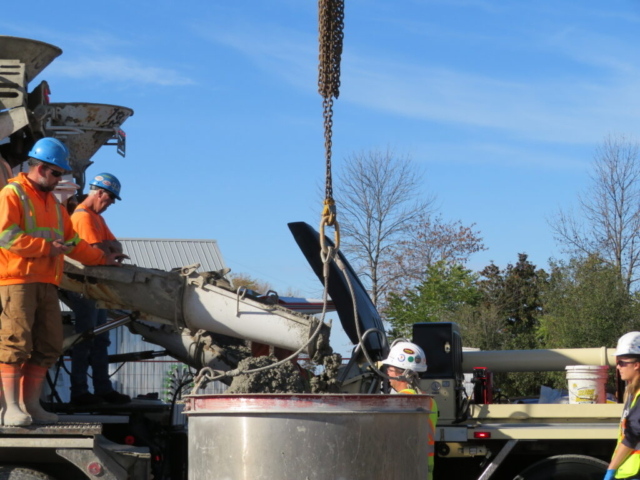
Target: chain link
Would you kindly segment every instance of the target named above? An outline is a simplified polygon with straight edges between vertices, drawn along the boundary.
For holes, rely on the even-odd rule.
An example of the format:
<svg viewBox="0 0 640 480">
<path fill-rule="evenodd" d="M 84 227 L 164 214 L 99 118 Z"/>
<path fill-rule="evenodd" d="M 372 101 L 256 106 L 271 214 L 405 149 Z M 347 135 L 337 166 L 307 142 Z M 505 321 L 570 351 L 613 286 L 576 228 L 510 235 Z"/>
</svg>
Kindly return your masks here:
<svg viewBox="0 0 640 480">
<path fill-rule="evenodd" d="M 323 111 L 325 143 L 326 172 L 325 195 L 325 208 L 323 214 L 326 225 L 334 226 L 336 220 L 336 214 L 335 203 L 333 199 L 331 162 L 332 152 L 333 98 L 339 98 L 340 78 L 340 64 L 343 47 L 344 9 L 344 0 L 319 0 L 319 69 L 318 90 L 323 99 Z"/>
</svg>

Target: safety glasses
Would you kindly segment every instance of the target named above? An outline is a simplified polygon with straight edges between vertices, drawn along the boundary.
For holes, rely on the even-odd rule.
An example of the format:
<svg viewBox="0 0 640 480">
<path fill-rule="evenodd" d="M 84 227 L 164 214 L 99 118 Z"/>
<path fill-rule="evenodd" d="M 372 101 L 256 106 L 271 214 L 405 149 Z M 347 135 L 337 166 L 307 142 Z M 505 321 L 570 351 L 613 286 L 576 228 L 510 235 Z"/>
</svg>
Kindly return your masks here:
<svg viewBox="0 0 640 480">
<path fill-rule="evenodd" d="M 53 169 L 49 167 L 46 167 L 51 173 L 53 176 L 57 178 L 61 177 L 64 173 Z"/>
<path fill-rule="evenodd" d="M 631 361 L 617 360 L 616 364 L 621 367 L 624 367 L 630 364 L 639 363 L 636 361 Z"/>
</svg>

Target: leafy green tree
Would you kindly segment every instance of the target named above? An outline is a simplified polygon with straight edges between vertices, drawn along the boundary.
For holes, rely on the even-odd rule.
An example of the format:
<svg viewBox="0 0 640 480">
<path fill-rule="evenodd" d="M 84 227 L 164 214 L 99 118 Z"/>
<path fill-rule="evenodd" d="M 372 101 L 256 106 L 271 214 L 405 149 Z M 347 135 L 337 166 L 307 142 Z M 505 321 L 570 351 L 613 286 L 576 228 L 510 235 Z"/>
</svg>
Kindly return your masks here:
<svg viewBox="0 0 640 480">
<path fill-rule="evenodd" d="M 626 283 L 615 266 L 597 255 L 593 255 L 586 258 L 574 258 L 566 262 L 551 262 L 551 275 L 545 305 L 546 314 L 541 321 L 541 332 L 549 348 L 582 348 L 606 346 L 615 346 L 617 340 L 623 333 L 640 328 L 640 306 L 637 296 L 628 292 Z"/>
<path fill-rule="evenodd" d="M 451 321 L 456 322 L 459 326 L 464 347 L 469 347 L 478 348 L 482 350 L 498 350 L 503 349 L 506 342 L 506 338 L 508 334 L 504 326 L 504 317 L 498 306 L 479 302 L 474 305 L 462 305 L 451 317 Z"/>
<path fill-rule="evenodd" d="M 543 269 L 539 269 L 529 261 L 527 255 L 520 253 L 516 265 L 509 264 L 503 271 L 493 263 L 480 272 L 481 277 L 477 284 L 482 295 L 482 305 L 485 309 L 492 308 L 496 309 L 503 318 L 503 328 L 505 333 L 503 349 L 541 348 L 537 333 L 540 318 L 543 312 L 542 296 L 548 282 L 548 275 Z"/>
<path fill-rule="evenodd" d="M 493 263 L 480 272 L 480 277 L 477 283 L 482 298 L 477 306 L 470 310 L 463 311 L 467 316 L 459 318 L 464 331 L 473 333 L 472 340 L 477 342 L 474 346 L 463 339 L 465 345 L 484 349 L 511 350 L 543 348 L 538 330 L 543 312 L 543 297 L 548 281 L 547 273 L 530 262 L 526 254 L 518 254 L 518 262 L 508 265 L 503 271 Z M 547 376 L 531 373 L 502 373 L 496 375 L 496 383 L 508 397 L 538 395 L 541 382 Z M 474 319 L 479 323 L 472 323 Z"/>
<path fill-rule="evenodd" d="M 467 269 L 459 265 L 449 265 L 444 261 L 440 261 L 427 267 L 425 279 L 420 285 L 410 290 L 402 296 L 393 292 L 389 298 L 389 303 L 385 313 L 392 328 L 390 333 L 395 337 L 411 337 L 413 323 L 421 322 L 442 321 L 451 321 L 457 311 L 464 305 L 475 305 L 480 298 L 476 284 L 477 276 Z"/>
</svg>

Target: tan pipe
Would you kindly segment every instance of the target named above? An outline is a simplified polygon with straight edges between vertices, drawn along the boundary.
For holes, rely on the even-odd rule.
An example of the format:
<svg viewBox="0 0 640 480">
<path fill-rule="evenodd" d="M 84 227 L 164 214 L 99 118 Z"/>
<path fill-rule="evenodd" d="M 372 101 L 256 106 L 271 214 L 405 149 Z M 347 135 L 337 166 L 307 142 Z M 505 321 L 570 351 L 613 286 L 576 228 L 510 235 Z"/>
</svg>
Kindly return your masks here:
<svg viewBox="0 0 640 480">
<path fill-rule="evenodd" d="M 474 367 L 485 367 L 494 372 L 520 372 L 543 371 L 564 371 L 566 366 L 575 365 L 606 365 L 614 368 L 616 364 L 615 348 L 599 347 L 601 348 L 569 349 L 525 350 L 501 351 L 464 351 L 463 356 L 462 368 L 464 373 L 472 373 Z"/>
</svg>

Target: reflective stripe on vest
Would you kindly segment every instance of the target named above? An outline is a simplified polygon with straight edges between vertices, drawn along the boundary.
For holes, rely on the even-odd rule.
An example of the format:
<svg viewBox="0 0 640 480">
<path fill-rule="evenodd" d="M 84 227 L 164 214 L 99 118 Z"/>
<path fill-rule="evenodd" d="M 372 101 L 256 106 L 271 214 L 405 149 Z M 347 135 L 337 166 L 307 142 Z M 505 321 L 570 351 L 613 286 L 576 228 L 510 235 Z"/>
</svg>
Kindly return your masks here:
<svg viewBox="0 0 640 480">
<path fill-rule="evenodd" d="M 16 182 L 12 182 L 5 187 L 14 191 L 20 200 L 23 208 L 24 229 L 21 229 L 17 224 L 12 225 L 7 229 L 0 233 L 0 247 L 5 248 L 9 248 L 20 234 L 24 233 L 37 238 L 42 238 L 47 241 L 64 240 L 64 230 L 63 219 L 59 203 L 54 200 L 57 219 L 57 228 L 45 227 L 38 227 L 36 220 L 35 209 L 31 200 L 26 194 L 20 184 Z"/>
<path fill-rule="evenodd" d="M 615 478 L 624 479 L 636 475 L 640 470 L 640 450 L 634 450 L 618 468 L 615 474 Z M 617 446 L 620 445 L 624 436 L 624 429 L 626 425 L 626 417 L 621 420 Z M 640 390 L 635 395 L 629 407 L 629 412 L 635 405 L 637 400 L 640 395 Z"/>
<path fill-rule="evenodd" d="M 429 406 L 428 410 L 431 412 L 428 416 L 428 424 L 429 428 L 428 435 L 428 448 L 427 452 L 428 458 L 428 480 L 432 480 L 433 476 L 435 451 L 435 426 L 437 422 L 438 415 L 437 410 L 437 405 L 432 397 L 427 397 L 429 400 Z M 404 389 L 397 393 L 401 394 L 418 394 L 414 389 Z"/>
</svg>

